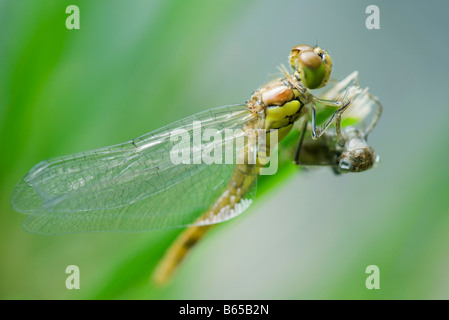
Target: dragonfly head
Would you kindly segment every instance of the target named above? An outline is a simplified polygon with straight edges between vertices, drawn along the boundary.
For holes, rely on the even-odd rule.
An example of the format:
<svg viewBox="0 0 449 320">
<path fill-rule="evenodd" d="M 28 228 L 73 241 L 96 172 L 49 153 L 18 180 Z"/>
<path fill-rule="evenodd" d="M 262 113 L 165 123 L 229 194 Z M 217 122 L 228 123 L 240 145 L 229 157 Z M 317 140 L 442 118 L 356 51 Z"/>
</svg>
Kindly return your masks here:
<svg viewBox="0 0 449 320">
<path fill-rule="evenodd" d="M 375 154 L 375 152 L 373 148 L 367 144 L 366 140 L 364 139 L 359 131 L 355 129 L 348 133 L 348 138 L 345 143 L 344 150 L 339 158 L 338 169 L 339 173 L 354 172 L 359 172 L 367 170 L 377 165 L 379 161 L 379 156 Z"/>
<path fill-rule="evenodd" d="M 309 89 L 314 89 L 324 87 L 328 82 L 332 68 L 332 61 L 330 55 L 324 50 L 319 47 L 312 47 L 308 45 L 298 45 L 293 48 L 289 56 L 291 66 L 300 79 L 304 86 Z"/>
</svg>

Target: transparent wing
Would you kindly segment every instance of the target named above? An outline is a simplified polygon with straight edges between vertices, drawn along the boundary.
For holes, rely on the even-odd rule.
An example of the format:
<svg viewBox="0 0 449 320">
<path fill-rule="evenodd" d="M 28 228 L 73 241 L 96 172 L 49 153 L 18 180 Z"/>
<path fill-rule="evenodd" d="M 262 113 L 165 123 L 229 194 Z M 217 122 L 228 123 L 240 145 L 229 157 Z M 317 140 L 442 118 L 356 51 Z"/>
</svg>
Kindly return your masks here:
<svg viewBox="0 0 449 320">
<path fill-rule="evenodd" d="M 139 231 L 211 223 L 211 218 L 206 221 L 196 220 L 226 191 L 236 169 L 236 161 L 229 161 L 231 151 L 236 155 L 248 149 L 248 123 L 255 120 L 244 104 L 217 108 L 197 114 L 156 130 L 126 143 L 44 161 L 36 165 L 18 184 L 13 191 L 11 202 L 16 211 L 29 215 L 24 224 L 28 231 L 42 233 L 65 233 L 91 231 Z M 213 223 L 224 221 L 246 209 L 253 199 L 255 192 L 255 183 L 240 200 L 238 204 L 226 211 L 222 211 L 219 218 L 213 219 Z M 251 175 L 256 175 L 255 171 L 251 171 Z"/>
</svg>

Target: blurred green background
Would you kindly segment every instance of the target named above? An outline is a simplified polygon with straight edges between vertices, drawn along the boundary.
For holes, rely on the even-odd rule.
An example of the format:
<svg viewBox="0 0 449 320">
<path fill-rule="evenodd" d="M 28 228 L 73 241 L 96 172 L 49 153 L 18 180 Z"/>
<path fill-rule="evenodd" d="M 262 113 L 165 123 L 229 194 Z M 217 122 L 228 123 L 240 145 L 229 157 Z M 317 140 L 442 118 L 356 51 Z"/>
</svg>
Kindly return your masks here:
<svg viewBox="0 0 449 320">
<path fill-rule="evenodd" d="M 51 299 L 347 299 L 449 299 L 449 211 L 448 128 L 449 105 L 446 99 L 448 66 L 446 57 L 449 47 L 447 39 L 449 3 L 441 1 L 419 3 L 403 1 L 244 1 L 230 0 L 86 1 L 2 0 L 0 4 L 0 218 L 0 299 Z M 382 119 L 369 140 L 382 160 L 380 167 L 362 174 L 338 176 L 325 169 L 292 174 L 287 182 L 264 194 L 245 214 L 218 226 L 196 247 L 171 284 L 162 289 L 149 286 L 148 280 L 154 266 L 179 230 L 132 234 L 106 233 L 45 236 L 26 233 L 21 226 L 24 217 L 10 209 L 9 198 L 14 184 L 35 164 L 44 159 L 123 142 L 196 112 L 213 107 L 245 101 L 255 89 L 273 77 L 293 46 L 301 43 L 318 44 L 329 51 L 334 61 L 333 77 L 341 78 L 358 69 L 360 82 L 382 101 L 385 109 Z M 72 264 L 79 265 L 81 272 L 81 290 L 65 289 L 65 267 Z M 65 8 L 70 4 L 78 4 L 81 14 L 81 30 L 67 30 Z M 380 30 L 367 30 L 365 8 L 372 3 L 380 7 Z M 365 268 L 373 264 L 380 267 L 380 290 L 367 290 Z"/>
</svg>

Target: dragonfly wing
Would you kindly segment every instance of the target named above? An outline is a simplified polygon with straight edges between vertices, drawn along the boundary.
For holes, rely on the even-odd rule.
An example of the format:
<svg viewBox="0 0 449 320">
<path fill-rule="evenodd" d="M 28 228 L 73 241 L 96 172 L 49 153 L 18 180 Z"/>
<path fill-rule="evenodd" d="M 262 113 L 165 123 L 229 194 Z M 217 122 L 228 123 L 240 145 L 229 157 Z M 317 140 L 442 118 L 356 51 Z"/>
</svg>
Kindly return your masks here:
<svg viewBox="0 0 449 320">
<path fill-rule="evenodd" d="M 14 190 L 10 201 L 16 210 L 28 215 L 24 225 L 29 231 L 41 233 L 65 233 L 91 231 L 143 231 L 155 229 L 186 226 L 196 224 L 216 223 L 230 218 L 241 212 L 247 207 L 254 195 L 252 188 L 241 200 L 238 206 L 213 220 L 201 221 L 197 220 L 226 190 L 236 168 L 235 160 L 228 163 L 229 149 L 233 149 L 236 155 L 247 147 L 248 143 L 246 126 L 254 119 L 244 104 L 217 108 L 202 112 L 151 132 L 143 136 L 123 144 L 44 161 L 35 166 L 19 183 Z"/>
</svg>

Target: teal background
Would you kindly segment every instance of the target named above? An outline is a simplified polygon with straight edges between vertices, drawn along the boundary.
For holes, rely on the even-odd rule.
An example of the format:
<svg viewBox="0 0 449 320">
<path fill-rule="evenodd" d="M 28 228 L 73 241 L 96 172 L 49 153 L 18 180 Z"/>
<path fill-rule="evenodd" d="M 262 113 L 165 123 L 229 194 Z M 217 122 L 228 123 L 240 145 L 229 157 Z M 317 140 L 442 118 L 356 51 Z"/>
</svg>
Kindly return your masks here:
<svg viewBox="0 0 449 320">
<path fill-rule="evenodd" d="M 398 299 L 449 299 L 449 209 L 448 130 L 449 108 L 447 97 L 449 4 L 440 0 L 421 3 L 402 1 L 201 1 L 197 0 L 123 1 L 84 1 L 2 0 L 0 5 L 0 295 L 2 299 Z M 213 107 L 245 101 L 255 89 L 276 75 L 278 65 L 287 63 L 287 55 L 293 46 L 301 43 L 318 44 L 330 52 L 334 62 L 333 76 L 339 79 L 358 69 L 361 83 L 380 99 L 385 108 L 383 116 L 369 140 L 381 157 L 380 167 L 362 174 L 335 176 L 327 169 L 290 174 L 286 183 L 273 185 L 244 215 L 215 227 L 194 250 L 173 281 L 166 288 L 156 288 L 148 284 L 152 269 L 179 230 L 132 234 L 108 233 L 43 236 L 26 233 L 21 226 L 24 217 L 10 209 L 9 198 L 14 184 L 35 164 L 44 159 L 123 142 L 191 114 Z M 65 289 L 65 267 L 72 264 L 79 265 L 81 272 L 81 290 Z M 67 30 L 65 7 L 77 3 L 81 13 L 81 30 Z M 380 7 L 380 30 L 367 30 L 365 8 L 372 3 Z M 373 264 L 380 267 L 380 290 L 367 290 L 365 268 Z"/>
</svg>

